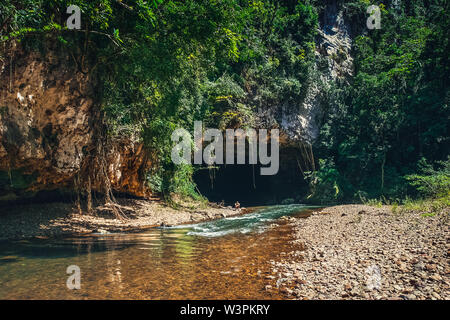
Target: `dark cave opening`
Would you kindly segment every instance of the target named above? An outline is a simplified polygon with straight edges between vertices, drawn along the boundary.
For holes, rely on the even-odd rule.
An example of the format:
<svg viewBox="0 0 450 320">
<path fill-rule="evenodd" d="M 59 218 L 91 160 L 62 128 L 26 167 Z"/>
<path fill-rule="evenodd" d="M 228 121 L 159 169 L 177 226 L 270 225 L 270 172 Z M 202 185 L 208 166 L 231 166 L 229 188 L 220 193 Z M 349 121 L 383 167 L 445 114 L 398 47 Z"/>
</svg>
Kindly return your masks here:
<svg viewBox="0 0 450 320">
<path fill-rule="evenodd" d="M 242 207 L 255 206 L 270 205 L 293 202 L 300 203 L 307 193 L 307 184 L 302 175 L 295 160 L 291 157 L 280 155 L 280 165 L 278 173 L 274 175 L 261 175 L 260 172 L 261 165 L 257 164 L 253 165 L 249 164 L 220 165 L 216 165 L 214 169 L 209 169 L 205 166 L 197 169 L 194 175 L 194 180 L 201 194 L 206 197 L 210 201 L 219 203 L 224 200 L 225 205 L 233 205 L 238 200 Z"/>
</svg>

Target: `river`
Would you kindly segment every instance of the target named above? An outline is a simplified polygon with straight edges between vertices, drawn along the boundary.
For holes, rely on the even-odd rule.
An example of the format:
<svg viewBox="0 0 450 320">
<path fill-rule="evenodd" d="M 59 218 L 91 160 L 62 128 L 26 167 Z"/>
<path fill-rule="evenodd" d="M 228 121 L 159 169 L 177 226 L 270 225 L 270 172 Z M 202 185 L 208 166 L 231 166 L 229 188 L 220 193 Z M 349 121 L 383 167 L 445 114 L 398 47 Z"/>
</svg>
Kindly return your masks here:
<svg viewBox="0 0 450 320">
<path fill-rule="evenodd" d="M 252 212 L 245 215 L 196 224 L 165 228 L 156 228 L 142 233 L 114 234 L 96 234 L 48 239 L 35 239 L 0 242 L 0 299 L 281 299 L 285 297 L 276 289 L 276 282 L 271 271 L 271 261 L 278 261 L 281 255 L 300 248 L 292 243 L 293 237 L 292 227 L 281 216 L 307 217 L 312 209 L 301 204 L 253 208 Z M 79 266 L 81 273 L 81 289 L 69 290 L 65 284 L 69 276 L 66 272 L 69 265 Z M 265 285 L 271 285 L 272 289 L 267 290 Z"/>
</svg>

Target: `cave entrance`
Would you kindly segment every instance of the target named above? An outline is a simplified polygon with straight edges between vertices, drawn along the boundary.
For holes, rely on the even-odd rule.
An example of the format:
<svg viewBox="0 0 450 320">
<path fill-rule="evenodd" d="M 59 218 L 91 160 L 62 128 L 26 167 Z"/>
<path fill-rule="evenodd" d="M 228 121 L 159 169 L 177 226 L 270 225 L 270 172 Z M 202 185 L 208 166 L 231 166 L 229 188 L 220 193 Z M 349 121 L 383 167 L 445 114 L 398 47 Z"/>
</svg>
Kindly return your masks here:
<svg viewBox="0 0 450 320">
<path fill-rule="evenodd" d="M 255 206 L 270 205 L 293 202 L 298 203 L 306 196 L 307 190 L 307 184 L 298 166 L 296 159 L 292 157 L 292 154 L 286 154 L 280 153 L 280 166 L 277 175 L 260 175 L 260 165 L 245 164 L 223 165 L 216 165 L 213 170 L 205 166 L 197 169 L 194 175 L 194 180 L 201 194 L 213 202 L 219 202 L 224 201 L 225 205 L 233 205 L 236 201 L 240 202 L 241 206 Z"/>
</svg>

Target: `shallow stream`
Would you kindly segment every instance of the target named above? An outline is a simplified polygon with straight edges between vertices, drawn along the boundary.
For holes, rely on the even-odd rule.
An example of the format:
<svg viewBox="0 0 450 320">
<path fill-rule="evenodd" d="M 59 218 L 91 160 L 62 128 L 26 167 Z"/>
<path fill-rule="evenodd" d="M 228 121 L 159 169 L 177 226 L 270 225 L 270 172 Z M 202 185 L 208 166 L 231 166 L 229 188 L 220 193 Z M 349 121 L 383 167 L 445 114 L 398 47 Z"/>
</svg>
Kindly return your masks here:
<svg viewBox="0 0 450 320">
<path fill-rule="evenodd" d="M 253 208 L 252 213 L 203 223 L 166 228 L 156 228 L 142 233 L 120 234 L 93 234 L 82 236 L 47 239 L 36 239 L 0 242 L 0 299 L 279 299 L 284 298 L 273 283 L 271 290 L 266 290 L 265 286 L 277 281 L 271 278 L 271 260 L 276 261 L 286 253 L 299 248 L 292 244 L 293 236 L 292 228 L 282 216 L 308 217 L 312 209 L 301 204 Z M 79 266 L 81 273 L 81 289 L 69 290 L 65 284 L 69 276 L 66 272 L 69 265 Z"/>
</svg>

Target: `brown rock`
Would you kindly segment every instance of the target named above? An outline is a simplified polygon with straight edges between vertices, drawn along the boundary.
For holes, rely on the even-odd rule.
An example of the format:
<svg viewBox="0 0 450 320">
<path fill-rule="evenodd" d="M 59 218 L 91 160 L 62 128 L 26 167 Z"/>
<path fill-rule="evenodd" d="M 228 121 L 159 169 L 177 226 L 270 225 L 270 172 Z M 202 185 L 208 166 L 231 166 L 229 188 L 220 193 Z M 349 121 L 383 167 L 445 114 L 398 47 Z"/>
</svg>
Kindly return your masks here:
<svg viewBox="0 0 450 320">
<path fill-rule="evenodd" d="M 428 264 L 425 266 L 426 270 L 433 272 L 436 271 L 436 265 L 434 264 Z"/>
</svg>

